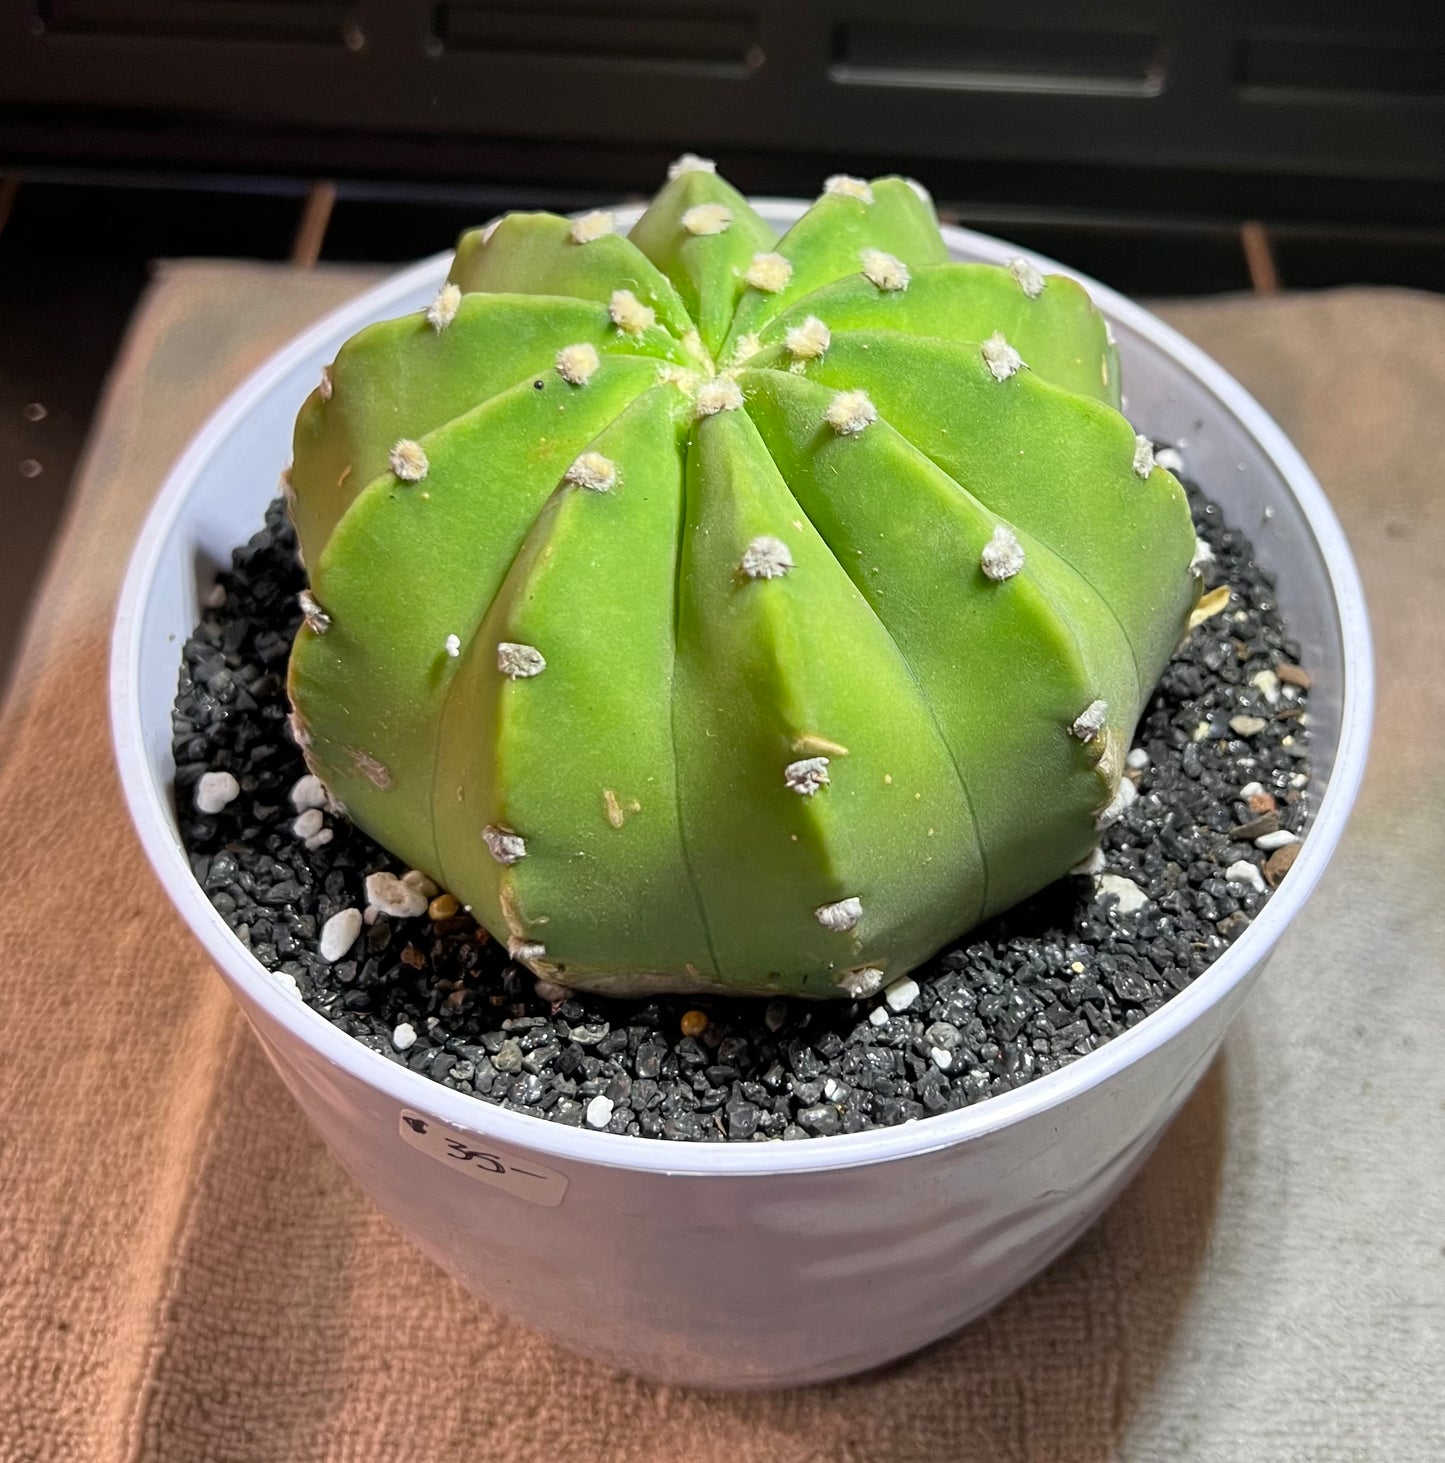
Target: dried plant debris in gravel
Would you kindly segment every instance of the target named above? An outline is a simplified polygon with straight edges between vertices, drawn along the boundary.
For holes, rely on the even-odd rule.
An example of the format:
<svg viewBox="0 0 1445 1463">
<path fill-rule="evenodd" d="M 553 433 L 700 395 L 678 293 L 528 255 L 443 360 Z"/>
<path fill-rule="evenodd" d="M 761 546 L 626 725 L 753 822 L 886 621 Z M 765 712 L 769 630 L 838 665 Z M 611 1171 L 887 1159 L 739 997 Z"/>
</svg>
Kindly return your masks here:
<svg viewBox="0 0 1445 1463">
<path fill-rule="evenodd" d="M 857 1132 L 961 1108 L 1055 1070 L 1130 1028 L 1191 982 L 1241 933 L 1295 857 L 1306 817 L 1308 675 L 1282 625 L 1268 576 L 1251 561 L 1249 543 L 1191 489 L 1207 587 L 1230 589 L 1229 602 L 1197 627 L 1167 671 L 1141 722 L 1126 774 L 1137 793 L 1102 839 L 1101 858 L 965 938 L 910 976 L 853 1003 L 703 998 L 621 1001 L 541 986 L 440 889 L 402 867 L 330 807 L 287 732 L 286 664 L 304 582 L 281 503 L 206 600 L 205 618 L 186 644 L 173 724 L 181 829 L 196 878 L 243 944 L 306 1003 L 373 1050 L 460 1091 L 559 1122 L 660 1139 L 761 1141 Z"/>
</svg>

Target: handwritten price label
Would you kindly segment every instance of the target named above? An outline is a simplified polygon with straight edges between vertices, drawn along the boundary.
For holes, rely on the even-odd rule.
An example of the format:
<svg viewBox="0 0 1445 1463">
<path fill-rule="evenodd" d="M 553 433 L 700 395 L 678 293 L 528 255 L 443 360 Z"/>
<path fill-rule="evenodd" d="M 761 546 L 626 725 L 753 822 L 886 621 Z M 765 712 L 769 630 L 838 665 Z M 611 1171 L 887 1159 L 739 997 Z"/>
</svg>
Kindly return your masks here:
<svg viewBox="0 0 1445 1463">
<path fill-rule="evenodd" d="M 482 1137 L 447 1125 L 430 1116 L 403 1109 L 399 1119 L 399 1134 L 408 1144 L 448 1167 L 459 1170 L 476 1180 L 504 1190 L 530 1202 L 547 1207 L 555 1207 L 561 1203 L 569 1182 L 563 1174 L 547 1168 L 527 1157 L 514 1157 Z"/>
</svg>

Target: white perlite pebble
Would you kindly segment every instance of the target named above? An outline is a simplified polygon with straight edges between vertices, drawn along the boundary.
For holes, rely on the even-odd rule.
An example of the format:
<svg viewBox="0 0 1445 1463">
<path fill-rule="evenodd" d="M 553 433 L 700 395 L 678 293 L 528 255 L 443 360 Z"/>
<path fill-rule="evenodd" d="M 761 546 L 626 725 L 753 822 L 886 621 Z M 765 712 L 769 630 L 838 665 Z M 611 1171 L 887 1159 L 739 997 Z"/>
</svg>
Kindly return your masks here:
<svg viewBox="0 0 1445 1463">
<path fill-rule="evenodd" d="M 325 611 L 310 590 L 301 590 L 297 597 L 298 604 L 302 611 L 306 627 L 318 635 L 324 635 L 331 628 L 332 622 L 330 615 Z"/>
<path fill-rule="evenodd" d="M 612 213 L 604 210 L 597 210 L 585 214 L 573 221 L 569 234 L 573 243 L 585 244 L 614 233 L 615 223 Z"/>
<path fill-rule="evenodd" d="M 831 333 L 827 325 L 815 316 L 808 316 L 801 324 L 787 330 L 784 339 L 785 348 L 798 361 L 820 358 L 827 350 L 831 342 Z"/>
<path fill-rule="evenodd" d="M 405 482 L 416 482 L 425 479 L 429 470 L 429 463 L 426 453 L 420 444 L 410 439 L 400 439 L 392 447 L 389 454 L 389 464 L 394 474 Z"/>
<path fill-rule="evenodd" d="M 883 1006 L 879 1006 L 871 1010 L 868 1017 L 869 1023 L 875 1026 L 882 1026 L 890 1020 L 890 1012 Z"/>
<path fill-rule="evenodd" d="M 834 982 L 854 1000 L 863 999 L 876 993 L 882 987 L 884 976 L 883 970 L 875 967 L 863 967 L 841 972 Z"/>
<path fill-rule="evenodd" d="M 718 376 L 703 382 L 698 386 L 695 398 L 695 408 L 698 418 L 712 416 L 724 411 L 739 410 L 743 403 L 742 390 L 735 379 L 725 376 Z"/>
<path fill-rule="evenodd" d="M 577 457 L 564 474 L 564 481 L 593 492 L 608 492 L 616 486 L 618 479 L 618 471 L 615 463 L 604 455 L 594 451 L 587 451 Z"/>
<path fill-rule="evenodd" d="M 1251 681 L 1262 693 L 1270 705 L 1277 705 L 1281 698 L 1281 682 L 1279 677 L 1272 669 L 1264 669 L 1252 676 Z"/>
<path fill-rule="evenodd" d="M 275 982 L 293 996 L 300 998 L 300 989 L 293 975 L 284 971 L 272 972 Z"/>
<path fill-rule="evenodd" d="M 1149 753 L 1144 748 L 1132 748 L 1126 756 L 1126 767 L 1135 770 L 1142 770 L 1148 767 L 1151 761 Z"/>
<path fill-rule="evenodd" d="M 829 758 L 821 755 L 792 762 L 785 769 L 785 785 L 791 790 L 803 796 L 812 796 L 819 788 L 829 784 Z"/>
<path fill-rule="evenodd" d="M 450 658 L 459 658 L 461 651 L 461 644 L 460 637 L 455 634 L 449 634 L 444 641 L 444 652 Z"/>
<path fill-rule="evenodd" d="M 301 813 L 293 820 L 292 830 L 295 837 L 302 840 L 310 839 L 322 830 L 324 823 L 323 812 L 318 808 L 309 808 Z"/>
<path fill-rule="evenodd" d="M 1129 778 L 1121 778 L 1111 801 L 1095 818 L 1095 827 L 1102 830 L 1118 821 L 1138 797 L 1138 789 Z"/>
<path fill-rule="evenodd" d="M 794 567 L 794 562 L 790 551 L 785 543 L 775 537 L 764 535 L 754 538 L 748 545 L 740 562 L 740 570 L 749 579 L 773 579 L 782 577 Z"/>
<path fill-rule="evenodd" d="M 690 172 L 716 173 L 716 165 L 713 160 L 688 152 L 681 155 L 670 164 L 667 170 L 667 175 L 669 182 Z"/>
<path fill-rule="evenodd" d="M 401 876 L 401 880 L 406 886 L 419 892 L 429 901 L 441 892 L 440 887 L 423 872 L 416 869 L 409 869 Z"/>
<path fill-rule="evenodd" d="M 1016 257 L 1007 264 L 1008 271 L 1019 285 L 1025 295 L 1031 299 L 1036 298 L 1041 294 L 1045 286 L 1045 278 L 1033 263 L 1021 257 Z"/>
<path fill-rule="evenodd" d="M 897 1014 L 911 1008 L 920 996 L 920 988 L 917 982 L 910 977 L 903 977 L 889 984 L 884 991 L 884 999 L 890 1011 Z"/>
<path fill-rule="evenodd" d="M 289 800 L 298 813 L 317 808 L 324 808 L 328 800 L 328 794 L 324 785 L 317 776 L 308 773 L 297 780 L 290 789 Z"/>
<path fill-rule="evenodd" d="M 425 312 L 428 323 L 438 332 L 445 330 L 453 321 L 458 311 L 463 296 L 457 284 L 450 283 L 444 284 L 431 304 Z"/>
<path fill-rule="evenodd" d="M 939 1047 L 935 1046 L 930 1048 L 930 1058 L 936 1067 L 945 1072 L 951 1069 L 954 1059 L 952 1053 Z"/>
<path fill-rule="evenodd" d="M 526 856 L 526 847 L 524 838 L 514 832 L 495 825 L 489 825 L 483 829 L 482 837 L 492 857 L 497 863 L 508 866 L 518 863 Z"/>
<path fill-rule="evenodd" d="M 732 221 L 732 212 L 726 206 L 716 203 L 703 203 L 690 208 L 683 213 L 681 223 L 685 231 L 695 236 L 712 236 L 726 232 Z"/>
<path fill-rule="evenodd" d="M 1262 783 L 1256 780 L 1249 783 L 1240 788 L 1237 794 L 1238 799 L 1246 800 L 1264 793 L 1266 789 Z"/>
<path fill-rule="evenodd" d="M 1184 470 L 1184 461 L 1181 454 L 1174 447 L 1164 447 L 1155 454 L 1155 461 L 1156 465 L 1176 475 Z"/>
<path fill-rule="evenodd" d="M 1101 874 L 1097 880 L 1099 893 L 1106 896 L 1111 895 L 1117 899 L 1117 912 L 1121 914 L 1130 914 L 1136 912 L 1150 902 L 1149 897 L 1139 885 L 1129 878 L 1111 873 Z"/>
<path fill-rule="evenodd" d="M 368 904 L 380 913 L 396 918 L 410 918 L 418 916 L 425 912 L 428 901 L 426 896 L 418 890 L 408 885 L 392 873 L 383 871 L 368 875 L 365 881 L 365 891 Z"/>
<path fill-rule="evenodd" d="M 598 1094 L 589 1101 L 585 1115 L 588 1126 L 596 1130 L 605 1129 L 611 1120 L 614 1110 L 614 1102 L 604 1094 Z"/>
<path fill-rule="evenodd" d="M 1230 865 L 1225 871 L 1225 877 L 1229 881 L 1249 886 L 1259 893 L 1265 892 L 1265 883 L 1258 867 L 1248 861 L 1240 860 Z"/>
<path fill-rule="evenodd" d="M 1023 568 L 1025 560 L 1024 550 L 1013 531 L 1006 525 L 998 524 L 981 554 L 980 564 L 982 571 L 990 580 L 1001 582 L 1013 577 Z"/>
<path fill-rule="evenodd" d="M 1299 841 L 1298 836 L 1289 830 L 1282 829 L 1259 836 L 1254 841 L 1255 846 L 1260 849 L 1269 852 L 1291 845 Z"/>
<path fill-rule="evenodd" d="M 415 1043 L 417 1039 L 417 1032 L 410 1023 L 404 1022 L 397 1025 L 392 1034 L 391 1040 L 393 1048 L 398 1052 L 404 1052 L 410 1049 Z"/>
<path fill-rule="evenodd" d="M 535 647 L 519 643 L 503 641 L 497 646 L 497 663 L 499 671 L 513 680 L 536 677 L 546 668 L 546 660 Z"/>
<path fill-rule="evenodd" d="M 1070 728 L 1072 735 L 1081 741 L 1087 742 L 1093 739 L 1103 727 L 1107 719 L 1108 705 L 1104 699 L 1095 699 L 1077 716 Z"/>
<path fill-rule="evenodd" d="M 1001 333 L 997 332 L 981 344 L 981 354 L 993 378 L 1000 383 L 1007 380 L 1017 373 L 1024 364 L 1017 350 L 1012 347 Z"/>
<path fill-rule="evenodd" d="M 201 814 L 214 815 L 220 812 L 240 795 L 240 786 L 234 775 L 226 771 L 212 771 L 202 774 L 197 783 L 194 798 L 196 808 Z"/>
<path fill-rule="evenodd" d="M 1246 738 L 1254 736 L 1264 730 L 1269 723 L 1263 718 L 1249 715 L 1238 715 L 1231 718 L 1228 723 L 1231 730 L 1238 736 Z"/>
<path fill-rule="evenodd" d="M 609 303 L 609 315 L 614 324 L 625 333 L 637 335 L 643 333 L 655 324 L 655 311 L 640 301 L 630 289 L 619 289 L 612 293 Z"/>
<path fill-rule="evenodd" d="M 816 918 L 820 925 L 831 932 L 840 933 L 852 930 L 861 919 L 862 907 L 860 899 L 856 897 L 849 897 L 842 900 L 817 907 L 814 912 Z"/>
<path fill-rule="evenodd" d="M 825 196 L 838 196 L 852 198 L 870 205 L 874 200 L 871 186 L 864 180 L 847 174 L 837 174 L 829 176 L 825 181 L 823 192 Z"/>
<path fill-rule="evenodd" d="M 586 384 L 599 367 L 600 362 L 598 353 L 592 344 L 584 342 L 563 347 L 555 356 L 555 368 L 558 374 L 571 385 L 581 386 Z"/>
<path fill-rule="evenodd" d="M 319 939 L 319 954 L 324 961 L 332 963 L 342 958 L 356 941 L 363 928 L 362 912 L 357 907 L 349 907 L 332 915 L 324 924 Z"/>
<path fill-rule="evenodd" d="M 304 840 L 304 847 L 309 851 L 315 851 L 333 841 L 334 835 L 333 830 L 329 828 L 322 828 L 318 833 Z"/>
<path fill-rule="evenodd" d="M 761 252 L 754 255 L 743 277 L 745 284 L 766 293 L 777 293 L 787 286 L 793 274 L 793 266 L 784 256 L 775 252 Z"/>
<path fill-rule="evenodd" d="M 1132 462 L 1132 468 L 1135 474 L 1142 479 L 1147 479 L 1154 468 L 1155 462 L 1153 444 L 1147 436 L 1138 433 L 1135 439 L 1135 445 Z"/>
<path fill-rule="evenodd" d="M 880 290 L 886 292 L 897 292 L 907 288 L 911 277 L 907 266 L 894 256 L 878 249 L 866 249 L 861 253 L 862 272 L 866 278 Z"/>
<path fill-rule="evenodd" d="M 824 420 L 838 435 L 856 435 L 877 420 L 877 412 L 866 392 L 861 390 L 839 392 L 832 399 L 824 414 Z"/>
</svg>

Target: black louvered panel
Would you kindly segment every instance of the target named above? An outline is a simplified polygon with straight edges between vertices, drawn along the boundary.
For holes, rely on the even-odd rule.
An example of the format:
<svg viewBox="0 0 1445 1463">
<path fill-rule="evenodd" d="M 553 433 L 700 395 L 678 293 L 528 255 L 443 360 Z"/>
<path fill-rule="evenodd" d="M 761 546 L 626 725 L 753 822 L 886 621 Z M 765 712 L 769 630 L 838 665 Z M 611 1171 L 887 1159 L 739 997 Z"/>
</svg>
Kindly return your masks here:
<svg viewBox="0 0 1445 1463">
<path fill-rule="evenodd" d="M 1439 29 L 1429 38 L 1402 32 L 1381 34 L 1368 31 L 1322 32 L 1303 29 L 1260 28 L 1251 30 L 1240 42 L 1237 73 L 1241 87 L 1263 94 L 1327 97 L 1434 99 L 1445 97 L 1445 30 Z"/>
<path fill-rule="evenodd" d="M 200 41 L 250 41 L 343 45 L 350 6 L 333 0 L 45 0 L 36 10 L 45 32 L 59 37 L 74 36 L 190 39 Z"/>
</svg>

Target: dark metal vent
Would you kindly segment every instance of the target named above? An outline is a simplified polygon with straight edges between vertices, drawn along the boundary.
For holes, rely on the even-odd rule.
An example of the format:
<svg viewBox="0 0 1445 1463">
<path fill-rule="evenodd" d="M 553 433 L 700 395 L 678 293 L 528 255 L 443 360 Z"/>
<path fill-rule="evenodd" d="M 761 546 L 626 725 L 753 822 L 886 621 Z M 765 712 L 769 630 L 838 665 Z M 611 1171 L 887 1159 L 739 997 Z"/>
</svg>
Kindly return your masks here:
<svg viewBox="0 0 1445 1463">
<path fill-rule="evenodd" d="M 1280 93 L 1438 100 L 1445 95 L 1445 45 L 1407 36 L 1394 41 L 1374 36 L 1317 35 L 1295 31 L 1262 30 L 1250 32 L 1240 43 L 1237 76 L 1242 87 Z"/>
<path fill-rule="evenodd" d="M 300 43 L 343 45 L 350 5 L 329 0 L 43 0 L 37 11 L 44 32 L 62 36 Z"/>
</svg>

